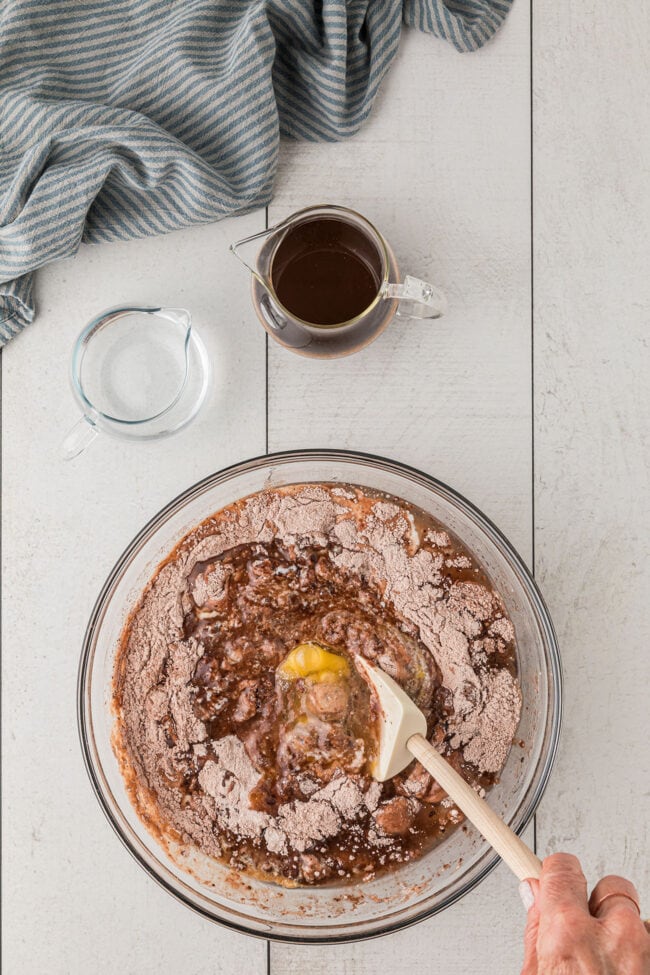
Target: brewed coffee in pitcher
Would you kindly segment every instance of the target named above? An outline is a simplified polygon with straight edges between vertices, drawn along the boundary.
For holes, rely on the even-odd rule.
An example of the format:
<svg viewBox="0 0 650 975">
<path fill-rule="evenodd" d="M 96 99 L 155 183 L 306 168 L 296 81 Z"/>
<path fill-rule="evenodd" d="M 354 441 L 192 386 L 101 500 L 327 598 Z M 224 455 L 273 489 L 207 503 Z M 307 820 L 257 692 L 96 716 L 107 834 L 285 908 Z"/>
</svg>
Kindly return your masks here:
<svg viewBox="0 0 650 975">
<path fill-rule="evenodd" d="M 233 244 L 230 249 L 251 270 L 253 303 L 261 323 L 273 338 L 287 348 L 305 355 L 324 358 L 346 355 L 364 347 L 380 334 L 395 317 L 436 318 L 444 313 L 445 298 L 438 289 L 409 275 L 400 283 L 397 262 L 387 242 L 375 227 L 361 215 L 344 207 L 325 205 L 299 211 L 274 227 Z M 260 240 L 264 241 L 251 266 L 238 251 Z"/>
</svg>

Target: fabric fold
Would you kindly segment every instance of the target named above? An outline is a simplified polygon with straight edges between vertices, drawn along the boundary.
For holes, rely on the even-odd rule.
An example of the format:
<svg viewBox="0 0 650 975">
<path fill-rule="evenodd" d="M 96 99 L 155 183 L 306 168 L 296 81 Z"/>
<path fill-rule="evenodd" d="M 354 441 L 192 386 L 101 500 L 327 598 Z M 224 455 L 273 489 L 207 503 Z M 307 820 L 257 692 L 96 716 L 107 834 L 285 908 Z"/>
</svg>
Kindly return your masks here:
<svg viewBox="0 0 650 975">
<path fill-rule="evenodd" d="M 396 53 L 403 23 L 443 38 L 462 52 L 475 50 L 491 38 L 505 18 L 513 0 L 322 0 L 300 5 L 291 0 L 190 0 L 171 4 L 166 0 L 17 0 L 3 4 L 0 14 L 0 346 L 33 320 L 33 271 L 47 262 L 75 254 L 81 240 L 94 243 L 150 236 L 266 206 L 271 197 L 281 135 L 310 140 L 338 140 L 355 134 L 368 115 L 381 82 Z"/>
</svg>

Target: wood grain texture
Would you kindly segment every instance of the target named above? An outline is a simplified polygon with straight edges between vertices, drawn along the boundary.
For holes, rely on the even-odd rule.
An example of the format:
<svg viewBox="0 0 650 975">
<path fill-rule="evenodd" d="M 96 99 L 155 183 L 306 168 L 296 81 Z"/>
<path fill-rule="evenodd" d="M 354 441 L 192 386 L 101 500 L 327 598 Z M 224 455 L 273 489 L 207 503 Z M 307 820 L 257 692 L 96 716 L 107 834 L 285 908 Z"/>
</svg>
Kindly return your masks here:
<svg viewBox="0 0 650 975">
<path fill-rule="evenodd" d="M 591 0 L 587 4 L 541 5 L 534 21 L 535 55 L 535 489 L 537 573 L 558 630 L 565 671 L 565 718 L 558 763 L 538 819 L 538 853 L 567 849 L 580 855 L 591 885 L 606 872 L 627 874 L 638 886 L 645 917 L 650 909 L 648 704 L 650 620 L 648 597 L 650 586 L 650 395 L 648 239 L 650 235 L 650 143 L 645 95 L 650 85 L 650 8 L 625 0 L 614 7 L 603 0 Z"/>
<path fill-rule="evenodd" d="M 263 227 L 263 214 L 154 240 L 82 250 L 77 259 L 45 269 L 39 279 L 40 319 L 3 352 L 3 439 L 4 971 L 72 975 L 266 972 L 266 946 L 195 919 L 153 884 L 123 851 L 99 811 L 82 768 L 74 716 L 76 666 L 85 623 L 101 582 L 131 535 L 170 497 L 207 472 L 265 450 L 265 338 L 250 309 L 247 278 L 226 253 L 227 242 Z M 650 904 L 647 718 L 650 552 L 648 308 L 650 304 L 646 250 L 650 221 L 647 187 L 650 150 L 642 95 L 648 88 L 649 8 L 629 0 L 583 4 L 536 4 L 534 21 L 535 289 L 535 545 L 537 573 L 558 630 L 564 659 L 567 703 L 559 760 L 537 819 L 538 853 L 571 848 L 581 856 L 591 882 L 606 871 L 622 871 L 638 884 L 645 914 Z M 433 39 L 408 32 L 371 119 L 356 138 L 340 145 L 284 144 L 271 221 L 309 203 L 327 201 L 351 204 L 379 224 L 406 269 L 445 288 L 450 312 L 439 324 L 396 324 L 362 354 L 332 363 L 309 362 L 269 343 L 269 449 L 327 445 L 375 451 L 424 468 L 462 491 L 492 517 L 529 561 L 532 557 L 529 158 L 529 6 L 520 1 L 493 45 L 464 58 Z M 123 299 L 187 304 L 218 368 L 214 397 L 194 425 L 173 440 L 134 448 L 103 440 L 72 465 L 59 463 L 57 443 L 77 413 L 66 382 L 72 340 L 90 315 Z M 377 941 L 333 948 L 272 946 L 271 975 L 369 975 L 418 971 L 465 975 L 491 970 L 508 975 L 519 972 L 524 914 L 511 877 L 503 865 L 460 903 L 422 925 Z"/>
<path fill-rule="evenodd" d="M 406 31 L 399 56 L 368 125 L 352 141 L 332 146 L 283 144 L 275 201 L 268 210 L 271 223 L 309 203 L 344 203 L 364 213 L 387 235 L 403 269 L 441 286 L 449 295 L 450 313 L 438 323 L 395 323 L 367 349 L 347 359 L 321 362 L 296 356 L 269 342 L 269 449 L 305 446 L 349 447 L 387 455 L 430 472 L 466 494 L 495 520 L 527 559 L 532 552 L 531 507 L 531 380 L 529 26 L 527 5 L 519 3 L 495 43 L 465 59 L 429 37 Z M 504 975 L 519 972 L 525 915 L 511 873 L 502 865 L 472 895 L 440 915 L 405 932 L 370 942 L 335 948 L 271 946 L 271 975 L 297 975 L 308 969 L 312 975 L 374 975 L 378 970 L 404 975 L 415 968 L 457 975 L 485 971 L 485 959 L 498 951 L 498 971 Z"/>
<path fill-rule="evenodd" d="M 525 4 L 517 4 L 499 40 L 471 57 L 462 57 L 431 37 L 406 30 L 399 55 L 368 124 L 350 141 L 330 146 L 284 142 L 275 198 L 268 210 L 271 223 L 312 202 L 348 204 L 370 218 L 391 242 L 402 269 L 439 284 L 449 297 L 449 314 L 435 323 L 395 322 L 370 347 L 348 358 L 322 362 L 296 356 L 269 341 L 269 449 L 309 446 L 347 447 L 385 454 L 424 469 L 466 493 L 498 522 L 527 558 L 531 550 L 531 497 L 529 127 L 528 19 Z"/>
<path fill-rule="evenodd" d="M 265 345 L 262 331 L 249 319 L 247 281 L 226 251 L 232 236 L 264 227 L 264 212 L 234 222 L 178 233 L 162 239 L 82 249 L 74 260 L 52 265 L 38 275 L 39 320 L 3 352 L 3 727 L 3 855 L 4 971 L 9 975 L 87 975 L 140 975 L 265 973 L 266 947 L 197 918 L 157 887 L 123 849 L 98 807 L 83 766 L 76 725 L 76 674 L 86 620 L 104 579 L 129 539 L 161 506 L 202 475 L 265 449 Z M 82 326 L 98 311 L 125 301 L 188 306 L 215 364 L 215 393 L 196 422 L 170 440 L 136 446 L 100 437 L 83 456 L 68 464 L 59 458 L 60 439 L 78 415 L 66 377 L 72 344 Z"/>
</svg>

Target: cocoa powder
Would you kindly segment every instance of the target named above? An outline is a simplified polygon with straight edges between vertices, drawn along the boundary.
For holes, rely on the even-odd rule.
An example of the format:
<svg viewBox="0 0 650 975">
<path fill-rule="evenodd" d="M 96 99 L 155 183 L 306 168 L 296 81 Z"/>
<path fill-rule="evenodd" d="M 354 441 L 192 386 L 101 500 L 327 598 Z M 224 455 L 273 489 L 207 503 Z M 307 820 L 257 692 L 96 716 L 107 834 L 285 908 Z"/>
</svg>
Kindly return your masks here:
<svg viewBox="0 0 650 975">
<path fill-rule="evenodd" d="M 474 563 L 440 527 L 420 531 L 411 511 L 391 500 L 379 500 L 352 488 L 303 485 L 254 494 L 202 524 L 176 550 L 150 583 L 128 623 L 116 667 L 115 695 L 118 717 L 118 749 L 122 760 L 157 797 L 161 813 L 177 831 L 215 856 L 221 855 L 220 830 L 262 842 L 271 854 L 306 853 L 377 811 L 382 791 L 377 783 L 341 772 L 324 785 L 305 777 L 302 788 L 303 799 L 281 804 L 275 813 L 250 808 L 249 796 L 261 778 L 243 742 L 234 732 L 214 741 L 193 708 L 192 677 L 204 650 L 199 640 L 184 635 L 184 616 L 192 606 L 209 618 L 211 606 L 226 595 L 228 571 L 215 560 L 237 546 L 278 542 L 292 552 L 325 546 L 336 569 L 374 587 L 403 622 L 403 633 L 386 644 L 405 654 L 418 641 L 426 649 L 451 701 L 447 740 L 480 773 L 498 773 L 505 761 L 518 723 L 521 701 L 517 681 L 508 670 L 485 666 L 515 635 L 499 596 L 486 583 L 469 580 Z M 189 753 L 197 763 L 199 792 L 181 801 L 182 769 Z M 365 840 L 383 851 L 393 842 L 374 825 Z M 377 662 L 399 679 L 399 660 L 390 654 Z M 409 815 L 418 811 L 421 802 L 409 798 Z M 196 565 L 207 563 L 209 571 L 195 572 Z M 431 688 L 424 680 L 425 696 Z"/>
</svg>

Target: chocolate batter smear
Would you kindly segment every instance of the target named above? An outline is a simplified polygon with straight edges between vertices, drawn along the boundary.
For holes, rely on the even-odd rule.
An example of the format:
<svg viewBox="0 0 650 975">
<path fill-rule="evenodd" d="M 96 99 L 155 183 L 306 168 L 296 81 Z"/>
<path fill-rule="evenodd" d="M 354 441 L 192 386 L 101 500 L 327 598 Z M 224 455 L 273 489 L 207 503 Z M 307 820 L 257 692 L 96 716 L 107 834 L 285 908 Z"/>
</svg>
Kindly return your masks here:
<svg viewBox="0 0 650 975">
<path fill-rule="evenodd" d="M 458 825 L 463 816 L 435 782 L 416 762 L 381 786 L 372 777 L 372 762 L 377 749 L 377 701 L 354 664 L 359 654 L 385 670 L 409 693 L 428 718 L 428 736 L 475 788 L 488 790 L 502 770 L 515 733 L 521 708 L 513 629 L 500 598 L 464 546 L 430 518 L 402 501 L 353 486 L 301 484 L 254 494 L 218 512 L 190 532 L 157 570 L 124 628 L 114 676 L 115 747 L 136 808 L 152 832 L 194 845 L 237 870 L 287 885 L 337 883 L 368 879 L 419 856 Z M 312 642 L 326 649 L 286 679 L 283 662 L 295 647 Z"/>
</svg>

